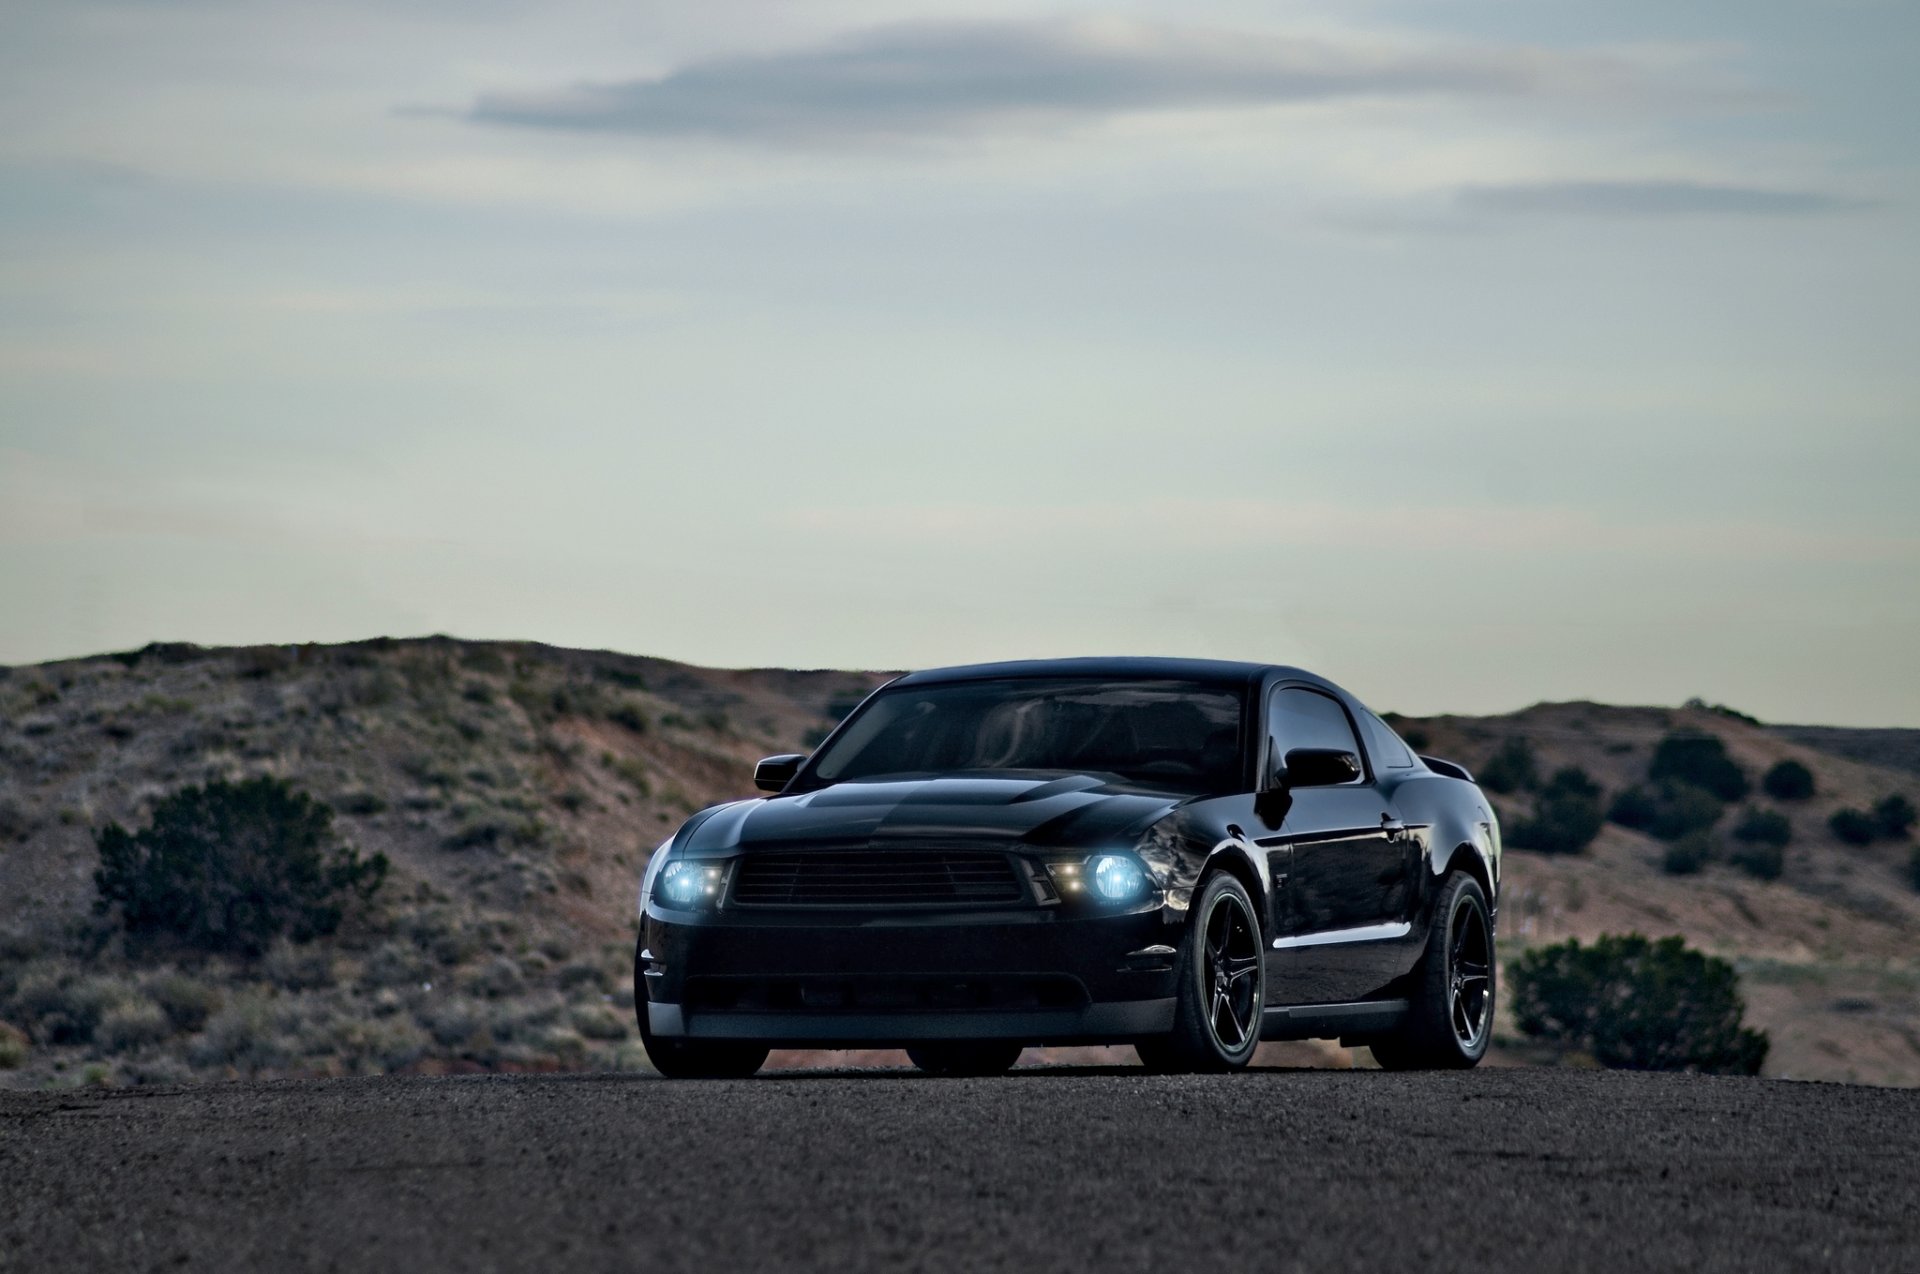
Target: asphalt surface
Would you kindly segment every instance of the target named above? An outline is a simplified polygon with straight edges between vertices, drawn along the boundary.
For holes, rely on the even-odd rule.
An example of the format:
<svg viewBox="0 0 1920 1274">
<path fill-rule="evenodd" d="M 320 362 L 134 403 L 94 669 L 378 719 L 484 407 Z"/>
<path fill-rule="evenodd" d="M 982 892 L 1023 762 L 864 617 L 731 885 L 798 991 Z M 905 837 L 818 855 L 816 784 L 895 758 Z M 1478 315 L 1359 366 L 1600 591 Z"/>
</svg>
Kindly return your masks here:
<svg viewBox="0 0 1920 1274">
<path fill-rule="evenodd" d="M 117 1092 L 0 1094 L 0 1267 L 12 1269 L 738 1270 L 792 1269 L 1411 1270 L 1920 1270 L 1920 1092 L 1782 1082 L 1541 1070 L 1405 1076 L 1371 1071 L 1259 1071 L 1231 1077 L 1153 1077 L 1136 1070 L 1035 1069 L 992 1080 L 934 1080 L 903 1073 L 788 1073 L 732 1083 L 669 1082 L 648 1076 L 483 1077 L 346 1080 Z"/>
</svg>

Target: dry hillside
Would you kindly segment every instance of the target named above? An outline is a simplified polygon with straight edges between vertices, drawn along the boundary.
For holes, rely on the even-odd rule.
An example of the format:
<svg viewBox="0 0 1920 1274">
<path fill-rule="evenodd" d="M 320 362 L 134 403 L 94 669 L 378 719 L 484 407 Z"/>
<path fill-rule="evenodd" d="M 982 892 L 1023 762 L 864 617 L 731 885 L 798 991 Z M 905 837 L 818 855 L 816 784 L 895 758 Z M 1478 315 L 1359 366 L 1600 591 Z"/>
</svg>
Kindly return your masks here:
<svg viewBox="0 0 1920 1274">
<path fill-rule="evenodd" d="M 0 1065 L 0 1083 L 148 1082 L 231 1075 L 640 1065 L 630 1014 L 633 893 L 647 853 L 691 810 L 747 791 L 754 757 L 803 747 L 881 677 L 870 673 L 711 670 L 610 653 L 439 639 L 214 650 L 165 644 L 123 654 L 0 671 Z M 1479 767 L 1509 738 L 1525 738 L 1543 775 L 1577 764 L 1611 795 L 1643 778 L 1658 739 L 1678 727 L 1715 732 L 1754 779 L 1778 758 L 1798 758 L 1816 774 L 1815 797 L 1780 807 L 1794 827 L 1783 876 L 1765 883 L 1719 861 L 1689 878 L 1664 875 L 1658 843 L 1612 824 L 1579 856 L 1509 852 L 1503 920 L 1504 948 L 1609 931 L 1673 932 L 1739 963 L 1754 1020 L 1773 1035 L 1770 1074 L 1920 1084 L 1920 898 L 1908 884 L 1905 842 L 1843 847 L 1825 827 L 1833 810 L 1920 788 L 1905 764 L 1909 733 L 1767 728 L 1712 709 L 1625 709 L 1570 703 L 1494 718 L 1438 718 L 1401 724 L 1428 751 Z M 326 942 L 278 947 L 257 961 L 128 948 L 110 922 L 92 915 L 93 830 L 111 820 L 137 827 L 160 797 L 186 784 L 266 773 L 284 777 L 331 804 L 348 841 L 391 858 L 394 871 L 376 903 Z M 1348 1062 L 1331 1046 L 1274 1046 L 1275 1059 Z M 1498 799 L 1508 819 L 1527 816 L 1533 798 L 1523 791 Z M 1510 1040 L 1495 1060 L 1541 1061 L 1541 1053 Z"/>
</svg>

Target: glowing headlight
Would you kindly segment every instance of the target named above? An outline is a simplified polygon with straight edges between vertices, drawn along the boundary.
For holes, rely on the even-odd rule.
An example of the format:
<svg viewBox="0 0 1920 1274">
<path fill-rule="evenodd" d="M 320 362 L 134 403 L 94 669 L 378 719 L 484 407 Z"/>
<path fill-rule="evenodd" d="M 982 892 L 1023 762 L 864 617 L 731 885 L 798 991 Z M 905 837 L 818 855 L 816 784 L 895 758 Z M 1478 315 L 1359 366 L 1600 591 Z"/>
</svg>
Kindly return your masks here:
<svg viewBox="0 0 1920 1274">
<path fill-rule="evenodd" d="M 1125 902 L 1140 897 L 1146 890 L 1148 878 L 1142 865 L 1130 855 L 1102 854 L 1089 860 L 1086 873 L 1094 895 L 1105 902 Z"/>
<path fill-rule="evenodd" d="M 667 863 L 655 883 L 655 897 L 670 905 L 683 908 L 713 905 L 717 900 L 724 882 L 725 869 L 720 865 L 690 860 L 681 860 Z"/>
<path fill-rule="evenodd" d="M 1135 901 L 1145 896 L 1151 883 L 1144 865 L 1133 855 L 1121 853 L 1104 853 L 1082 860 L 1056 860 L 1046 864 L 1053 881 L 1063 898 L 1088 897 L 1099 903 L 1122 903 Z"/>
</svg>

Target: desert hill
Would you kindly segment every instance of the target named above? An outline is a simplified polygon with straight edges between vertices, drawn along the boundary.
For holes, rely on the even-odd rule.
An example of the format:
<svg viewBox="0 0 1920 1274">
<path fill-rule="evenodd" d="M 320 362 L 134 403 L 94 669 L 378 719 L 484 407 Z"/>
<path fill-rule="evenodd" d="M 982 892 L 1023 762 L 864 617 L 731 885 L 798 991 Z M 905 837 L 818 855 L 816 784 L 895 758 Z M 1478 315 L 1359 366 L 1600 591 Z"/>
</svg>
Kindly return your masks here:
<svg viewBox="0 0 1920 1274">
<path fill-rule="evenodd" d="M 630 1019 L 633 894 L 647 854 L 690 811 L 748 792 L 755 757 L 808 746 L 884 674 L 707 669 L 612 653 L 432 638 L 319 646 L 212 649 L 160 643 L 135 652 L 0 670 L 0 1024 L 0 1083 L 144 1082 L 230 1075 L 639 1065 Z M 1610 797 L 1642 781 L 1659 740 L 1677 729 L 1713 733 L 1754 783 L 1776 760 L 1797 759 L 1814 774 L 1815 794 L 1802 802 L 1746 801 L 1784 814 L 1793 832 L 1779 879 L 1759 881 L 1718 856 L 1695 876 L 1666 875 L 1661 842 L 1611 823 L 1578 855 L 1508 852 L 1502 949 L 1603 932 L 1676 933 L 1739 964 L 1753 1021 L 1773 1034 L 1769 1074 L 1920 1084 L 1920 899 L 1909 883 L 1905 842 L 1843 845 L 1826 826 L 1831 813 L 1920 788 L 1910 765 L 1914 732 L 1764 726 L 1719 709 L 1545 704 L 1503 717 L 1400 720 L 1420 748 L 1478 768 L 1520 739 L 1542 776 L 1577 765 Z M 332 806 L 346 839 L 394 864 L 377 904 L 324 943 L 279 946 L 257 961 L 129 947 L 110 923 L 93 915 L 94 830 L 110 821 L 138 827 L 160 798 L 184 785 L 261 774 L 283 776 Z M 1496 798 L 1508 824 L 1532 816 L 1538 786 Z M 1296 1045 L 1287 1057 L 1346 1064 L 1345 1051 Z M 1500 1050 L 1503 1061 L 1539 1059 L 1518 1042 Z"/>
</svg>

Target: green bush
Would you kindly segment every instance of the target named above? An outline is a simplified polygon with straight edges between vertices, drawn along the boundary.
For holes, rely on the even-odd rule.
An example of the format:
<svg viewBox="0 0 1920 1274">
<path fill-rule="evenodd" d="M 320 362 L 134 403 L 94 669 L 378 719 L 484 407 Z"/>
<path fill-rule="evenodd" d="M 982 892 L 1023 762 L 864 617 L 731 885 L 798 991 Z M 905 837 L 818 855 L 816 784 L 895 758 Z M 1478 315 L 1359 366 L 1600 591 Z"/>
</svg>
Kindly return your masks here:
<svg viewBox="0 0 1920 1274">
<path fill-rule="evenodd" d="M 161 1006 L 149 1000 L 128 1000 L 117 1004 L 104 1015 L 94 1033 L 94 1041 L 98 1047 L 107 1052 L 129 1051 L 167 1039 L 173 1034 L 173 1026 L 170 1018 Z"/>
<path fill-rule="evenodd" d="M 1657 783 L 1685 784 L 1704 790 L 1723 802 L 1738 800 L 1747 795 L 1750 786 L 1745 774 L 1727 754 L 1722 740 L 1716 735 L 1691 732 L 1680 732 L 1665 736 L 1657 747 L 1649 769 L 1649 778 Z"/>
<path fill-rule="evenodd" d="M 1766 843 L 1744 843 L 1735 847 L 1729 856 L 1729 861 L 1757 879 L 1768 881 L 1778 879 L 1784 871 L 1784 849 L 1780 844 Z"/>
<path fill-rule="evenodd" d="M 1815 782 L 1813 774 L 1805 765 L 1793 760 L 1784 760 L 1777 763 L 1767 771 L 1762 781 L 1762 787 L 1767 795 L 1777 800 L 1790 801 L 1809 799 L 1815 793 Z"/>
<path fill-rule="evenodd" d="M 1890 795 L 1876 804 L 1872 811 L 1878 834 L 1891 839 L 1906 838 L 1915 822 L 1916 812 L 1912 804 L 1901 795 Z"/>
<path fill-rule="evenodd" d="M 630 703 L 622 703 L 613 709 L 608 715 L 609 720 L 634 734 L 644 734 L 649 728 L 649 721 L 639 707 Z"/>
<path fill-rule="evenodd" d="M 1732 834 L 1735 840 L 1748 844 L 1782 848 L 1791 842 L 1792 826 L 1786 817 L 1776 812 L 1749 807 L 1734 828 Z"/>
<path fill-rule="evenodd" d="M 1671 843 L 1666 850 L 1662 862 L 1663 871 L 1670 875 L 1689 875 L 1698 873 L 1712 858 L 1713 844 L 1710 836 L 1704 831 L 1690 834 Z"/>
<path fill-rule="evenodd" d="M 301 940 L 333 932 L 349 899 L 369 899 L 384 879 L 389 864 L 383 854 L 364 860 L 334 836 L 331 809 L 278 779 L 263 777 L 235 784 L 223 782 L 182 789 L 161 801 L 148 828 L 133 834 L 113 822 L 95 834 L 101 864 L 95 875 L 101 913 L 117 905 L 129 932 L 171 934 L 201 949 L 257 955 L 282 933 Z"/>
<path fill-rule="evenodd" d="M 15 1069 L 24 1064 L 30 1050 L 27 1036 L 17 1028 L 0 1021 L 0 1070 Z"/>
<path fill-rule="evenodd" d="M 218 989 L 183 973 L 169 973 L 158 978 L 148 988 L 148 994 L 163 1010 L 179 1032 L 196 1033 L 221 1006 L 222 998 Z"/>
<path fill-rule="evenodd" d="M 1829 820 L 1829 828 L 1838 839 L 1849 845 L 1862 846 L 1871 843 L 1879 830 L 1879 824 L 1872 814 L 1855 809 L 1842 809 L 1834 813 Z"/>
<path fill-rule="evenodd" d="M 1584 1051 L 1609 1068 L 1649 1070 L 1685 1070 L 1729 1074 L 1758 1074 L 1770 1046 L 1765 1034 L 1743 1026 L 1744 1011 L 1735 970 L 1728 962 L 1688 948 L 1678 936 L 1652 941 L 1641 935 L 1603 935 L 1588 947 L 1574 940 L 1524 953 L 1508 967 L 1516 1023 L 1525 1034 Z"/>
<path fill-rule="evenodd" d="M 1620 825 L 1645 832 L 1659 839 L 1673 841 L 1710 828 L 1718 821 L 1724 807 L 1712 793 L 1688 784 L 1669 782 L 1652 787 L 1641 786 L 1623 791 L 1609 808 L 1608 817 Z"/>
<path fill-rule="evenodd" d="M 1516 737 L 1506 741 L 1476 774 L 1478 785 L 1487 790 L 1501 795 L 1531 789 L 1538 783 L 1536 764 L 1532 750 L 1524 739 Z"/>
<path fill-rule="evenodd" d="M 1583 770 L 1569 766 L 1558 771 L 1540 793 L 1533 818 L 1517 822 L 1505 840 L 1514 847 L 1549 853 L 1579 853 L 1597 836 L 1604 822 L 1599 788 Z"/>
</svg>

